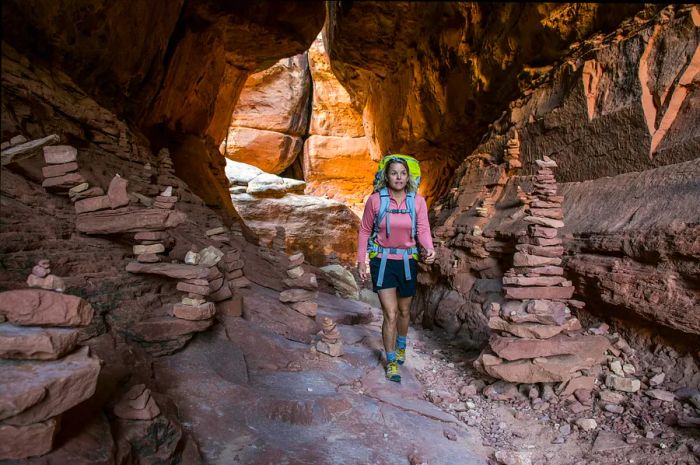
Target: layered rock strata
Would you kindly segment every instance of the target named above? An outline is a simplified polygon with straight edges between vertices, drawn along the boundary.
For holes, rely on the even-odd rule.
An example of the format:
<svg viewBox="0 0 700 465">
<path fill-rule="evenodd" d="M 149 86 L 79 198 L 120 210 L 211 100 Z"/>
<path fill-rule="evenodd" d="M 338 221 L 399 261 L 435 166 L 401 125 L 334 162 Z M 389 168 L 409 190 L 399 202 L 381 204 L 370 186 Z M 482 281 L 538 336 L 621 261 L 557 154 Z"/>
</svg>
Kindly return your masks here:
<svg viewBox="0 0 700 465">
<path fill-rule="evenodd" d="M 582 309 L 583 303 L 572 299 L 574 287 L 564 276 L 564 270 L 561 266 L 564 251 L 561 238 L 557 237 L 558 229 L 563 227 L 562 196 L 558 195 L 556 182 L 552 169 L 557 166 L 555 161 L 545 156 L 543 160 L 536 160 L 539 169 L 534 179 L 534 186 L 524 220 L 528 224 L 527 234 L 519 236 L 512 268 L 507 271 L 502 279 L 505 303 L 491 303 L 488 327 L 508 336 L 493 335 L 489 341 L 489 351 L 483 353 L 476 363 L 477 367 L 493 377 L 517 383 L 558 382 L 569 380 L 578 370 L 588 370 L 603 360 L 608 343 L 607 339 L 601 336 L 573 335 L 582 327 L 577 318 L 573 317 L 568 304 Z"/>
<path fill-rule="evenodd" d="M 53 448 L 53 439 L 59 427 L 62 413 L 94 395 L 100 370 L 100 359 L 90 355 L 87 347 L 78 348 L 78 326 L 87 325 L 92 319 L 94 311 L 88 302 L 80 298 L 51 291 L 35 289 L 25 289 L 0 293 L 0 316 L 8 322 L 0 323 L 0 427 L 0 460 L 17 459 L 46 454 Z"/>
</svg>

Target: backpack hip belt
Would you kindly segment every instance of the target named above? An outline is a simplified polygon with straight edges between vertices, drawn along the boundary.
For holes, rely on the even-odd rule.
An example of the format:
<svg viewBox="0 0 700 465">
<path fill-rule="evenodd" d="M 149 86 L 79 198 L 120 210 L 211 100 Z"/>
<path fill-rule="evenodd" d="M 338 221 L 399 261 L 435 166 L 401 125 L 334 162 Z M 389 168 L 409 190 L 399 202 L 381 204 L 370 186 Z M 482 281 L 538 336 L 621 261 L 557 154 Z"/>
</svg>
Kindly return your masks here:
<svg viewBox="0 0 700 465">
<path fill-rule="evenodd" d="M 382 254 L 377 281 L 377 287 L 382 287 L 388 255 L 393 254 L 400 254 L 403 256 L 404 272 L 407 280 L 411 280 L 412 278 L 410 270 L 410 265 L 409 258 L 419 253 L 417 247 L 405 248 L 386 248 L 374 243 L 369 246 L 369 252 Z"/>
</svg>

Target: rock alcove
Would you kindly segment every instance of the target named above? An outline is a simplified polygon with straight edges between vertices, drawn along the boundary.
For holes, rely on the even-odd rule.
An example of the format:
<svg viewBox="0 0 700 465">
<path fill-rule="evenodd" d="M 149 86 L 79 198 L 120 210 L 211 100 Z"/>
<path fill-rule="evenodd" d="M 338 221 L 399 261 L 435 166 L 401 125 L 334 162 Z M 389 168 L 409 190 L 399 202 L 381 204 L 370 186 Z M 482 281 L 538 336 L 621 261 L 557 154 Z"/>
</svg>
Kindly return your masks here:
<svg viewBox="0 0 700 465">
<path fill-rule="evenodd" d="M 21 463 L 431 463 L 696 463 L 698 455 L 700 310 L 699 151 L 700 10 L 694 5 L 592 4 L 497 4 L 458 2 L 227 2 L 195 1 L 73 2 L 10 1 L 3 4 L 0 320 L 0 458 Z M 420 269 L 418 296 L 413 301 L 408 364 L 402 386 L 386 385 L 381 368 L 380 310 L 352 274 L 358 219 L 377 160 L 388 151 L 414 154 L 421 162 L 438 261 Z"/>
</svg>

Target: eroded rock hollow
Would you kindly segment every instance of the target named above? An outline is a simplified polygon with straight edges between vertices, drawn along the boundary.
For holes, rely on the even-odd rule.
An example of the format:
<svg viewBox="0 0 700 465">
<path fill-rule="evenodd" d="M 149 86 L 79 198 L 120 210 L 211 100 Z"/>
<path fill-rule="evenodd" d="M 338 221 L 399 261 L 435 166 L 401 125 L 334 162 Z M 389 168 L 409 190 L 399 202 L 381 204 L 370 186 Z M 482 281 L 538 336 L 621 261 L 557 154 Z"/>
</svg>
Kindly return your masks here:
<svg viewBox="0 0 700 465">
<path fill-rule="evenodd" d="M 213 463 L 431 463 L 574 463 L 595 456 L 596 463 L 694 463 L 700 456 L 700 372 L 700 10 L 697 5 L 541 3 L 405 2 L 35 1 L 10 0 L 2 7 L 2 174 L 0 186 L 0 459 L 26 464 L 75 463 Z M 412 304 L 409 356 L 401 386 L 383 382 L 380 302 L 358 279 L 354 266 L 359 221 L 379 159 L 390 152 L 414 155 L 420 162 L 437 259 L 434 265 L 419 264 L 418 293 Z"/>
</svg>

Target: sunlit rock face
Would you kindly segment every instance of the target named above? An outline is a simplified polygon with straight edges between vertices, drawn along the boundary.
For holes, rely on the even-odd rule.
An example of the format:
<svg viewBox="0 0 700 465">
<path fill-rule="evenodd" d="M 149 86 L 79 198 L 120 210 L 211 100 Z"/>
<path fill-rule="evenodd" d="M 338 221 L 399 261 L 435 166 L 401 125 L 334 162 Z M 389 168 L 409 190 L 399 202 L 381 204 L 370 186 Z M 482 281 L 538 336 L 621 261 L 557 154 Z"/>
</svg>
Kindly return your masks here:
<svg viewBox="0 0 700 465">
<path fill-rule="evenodd" d="M 493 123 L 478 147 L 461 163 L 450 192 L 433 204 L 433 223 L 438 251 L 437 265 L 422 277 L 424 283 L 437 286 L 436 291 L 425 288 L 419 300 L 428 304 L 419 316 L 426 324 L 442 326 L 477 341 L 485 336 L 483 315 L 489 304 L 501 299 L 500 278 L 511 265 L 516 235 L 526 227 L 517 188 L 531 192 L 536 160 L 547 154 L 559 163 L 555 173 L 564 201 L 565 274 L 576 287 L 576 298 L 587 302 L 590 313 L 621 320 L 628 326 L 654 328 L 654 334 L 671 335 L 678 341 L 700 341 L 700 320 L 695 310 L 699 249 L 695 239 L 700 233 L 698 210 L 691 206 L 700 195 L 698 154 L 700 150 L 699 76 L 700 61 L 700 12 L 697 7 L 669 7 L 653 15 L 640 14 L 624 21 L 608 34 L 597 34 L 571 48 L 571 52 L 508 105 L 508 110 Z M 446 316 L 440 298 L 447 288 L 457 290 L 463 299 Z M 505 154 L 509 145 L 517 145 L 522 169 L 508 165 Z M 486 207 L 487 215 L 479 214 L 477 207 Z M 472 323 L 482 321 L 481 329 Z"/>
<path fill-rule="evenodd" d="M 344 202 L 360 214 L 364 199 L 372 192 L 372 181 L 376 164 L 370 157 L 369 142 L 365 135 L 361 112 L 355 107 L 347 91 L 334 75 L 322 36 L 319 34 L 309 50 L 309 61 L 313 84 L 312 112 L 308 138 L 305 144 L 303 166 L 305 179 L 307 183 L 307 193 L 319 196 L 324 196 Z"/>
<path fill-rule="evenodd" d="M 276 174 L 282 173 L 301 154 L 303 143 L 302 136 L 306 133 L 309 116 L 309 104 L 311 92 L 311 82 L 307 54 L 303 53 L 289 58 L 284 58 L 269 68 L 249 76 L 242 91 L 233 113 L 228 133 L 221 146 L 221 150 L 227 158 L 240 162 L 256 166 L 264 171 Z"/>
<path fill-rule="evenodd" d="M 216 148 L 226 135 L 234 105 L 249 74 L 258 68 L 305 51 L 321 29 L 324 19 L 325 5 L 319 2 L 218 2 L 209 0 L 183 1 L 98 1 L 87 6 L 70 2 L 10 1 L 3 4 L 2 14 L 5 40 L 31 59 L 43 61 L 64 71 L 101 104 L 143 129 L 155 145 L 169 145 L 178 173 L 189 183 L 214 186 L 200 194 L 208 204 L 232 211 L 222 168 L 209 175 L 206 166 L 223 164 Z M 206 153 L 188 150 L 180 154 L 178 150 L 184 139 L 188 148 L 198 144 L 185 141 L 189 137 L 200 138 L 207 147 Z M 191 165 L 200 165 L 201 169 L 191 170 Z M 187 164 L 178 166 L 185 159 Z"/>
<path fill-rule="evenodd" d="M 389 150 L 416 155 L 425 172 L 422 190 L 431 200 L 447 190 L 446 182 L 463 158 L 474 149 L 487 128 L 530 81 L 547 66 L 566 55 L 569 45 L 597 30 L 611 30 L 624 18 L 641 9 L 643 5 L 567 4 L 501 4 L 457 2 L 346 2 L 329 4 L 326 41 L 333 71 L 351 96 L 357 111 L 363 112 L 365 133 L 369 140 L 371 153 L 374 158 Z"/>
</svg>

